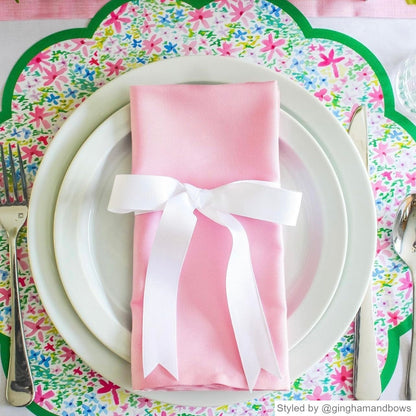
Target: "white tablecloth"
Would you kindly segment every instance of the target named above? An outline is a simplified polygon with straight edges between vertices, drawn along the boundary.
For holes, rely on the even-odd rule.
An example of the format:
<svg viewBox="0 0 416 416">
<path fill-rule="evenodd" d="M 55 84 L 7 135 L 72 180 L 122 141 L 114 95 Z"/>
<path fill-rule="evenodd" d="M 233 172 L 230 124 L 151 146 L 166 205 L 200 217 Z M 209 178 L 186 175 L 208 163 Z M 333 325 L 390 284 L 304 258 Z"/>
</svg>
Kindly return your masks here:
<svg viewBox="0 0 416 416">
<path fill-rule="evenodd" d="M 382 19 L 360 18 L 309 18 L 313 27 L 318 27 L 336 30 L 352 37 L 364 44 L 380 61 L 389 75 L 393 84 L 396 71 L 401 61 L 412 54 L 416 54 L 415 33 L 416 21 L 409 19 Z M 0 22 L 0 91 L 2 91 L 9 73 L 20 56 L 37 41 L 50 34 L 65 29 L 85 26 L 89 22 L 85 19 L 65 20 L 24 21 Z M 389 386 L 382 396 L 383 399 L 398 399 L 403 398 L 403 375 L 399 372 L 404 369 L 405 357 L 410 345 L 405 337 L 402 341 L 402 353 L 404 357 L 398 365 L 396 372 Z M 4 394 L 5 382 L 4 375 L 0 370 L 0 415 L 15 416 L 33 415 L 26 408 L 13 408 L 5 403 Z"/>
</svg>

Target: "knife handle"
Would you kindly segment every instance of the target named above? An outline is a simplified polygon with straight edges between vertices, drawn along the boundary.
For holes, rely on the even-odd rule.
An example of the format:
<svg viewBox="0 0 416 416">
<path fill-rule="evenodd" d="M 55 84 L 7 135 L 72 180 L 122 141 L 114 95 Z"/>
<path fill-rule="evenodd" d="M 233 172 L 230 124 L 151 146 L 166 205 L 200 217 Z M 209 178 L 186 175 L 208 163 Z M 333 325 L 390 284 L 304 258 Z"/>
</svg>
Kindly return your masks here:
<svg viewBox="0 0 416 416">
<path fill-rule="evenodd" d="M 353 394 L 357 400 L 378 400 L 381 394 L 381 383 L 377 360 L 375 335 L 372 305 L 372 301 L 371 284 L 367 290 L 364 298 L 355 320 L 355 347 L 353 370 Z"/>
</svg>

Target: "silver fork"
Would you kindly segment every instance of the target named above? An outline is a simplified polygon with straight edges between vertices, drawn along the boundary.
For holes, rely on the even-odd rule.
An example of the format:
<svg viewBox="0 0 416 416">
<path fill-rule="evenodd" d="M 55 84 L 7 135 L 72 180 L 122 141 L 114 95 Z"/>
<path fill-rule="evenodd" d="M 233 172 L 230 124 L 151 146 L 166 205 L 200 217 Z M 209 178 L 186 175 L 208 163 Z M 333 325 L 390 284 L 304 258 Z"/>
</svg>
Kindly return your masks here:
<svg viewBox="0 0 416 416">
<path fill-rule="evenodd" d="M 26 347 L 21 312 L 19 295 L 18 266 L 16 248 L 16 238 L 27 217 L 28 207 L 27 185 L 19 146 L 17 144 L 17 162 L 18 168 L 16 169 L 11 144 L 8 148 L 8 169 L 2 144 L 0 147 L 0 160 L 4 186 L 4 197 L 0 202 L 0 224 L 7 233 L 9 248 L 10 276 L 11 290 L 11 328 L 10 357 L 6 391 L 6 397 L 9 403 L 14 406 L 26 406 L 32 402 L 34 395 L 34 387 Z M 8 178 L 11 177 L 11 185 Z"/>
</svg>

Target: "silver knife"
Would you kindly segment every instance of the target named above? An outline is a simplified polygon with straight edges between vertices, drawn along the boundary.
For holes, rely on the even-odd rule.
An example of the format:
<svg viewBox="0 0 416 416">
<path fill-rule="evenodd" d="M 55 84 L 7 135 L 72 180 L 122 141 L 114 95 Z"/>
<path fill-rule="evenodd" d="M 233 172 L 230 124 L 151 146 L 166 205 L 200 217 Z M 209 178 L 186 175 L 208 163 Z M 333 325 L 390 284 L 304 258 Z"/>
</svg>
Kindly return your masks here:
<svg viewBox="0 0 416 416">
<path fill-rule="evenodd" d="M 370 282 L 360 308 L 355 319 L 355 335 L 354 352 L 353 375 L 353 394 L 357 400 L 378 400 L 381 394 L 381 383 L 377 360 L 376 346 L 374 326 L 372 292 Z M 368 171 L 368 148 L 367 125 L 367 114 L 365 106 L 360 106 L 354 112 L 348 132 L 360 155 L 366 169 Z M 363 276 L 364 279 L 369 276 Z"/>
</svg>

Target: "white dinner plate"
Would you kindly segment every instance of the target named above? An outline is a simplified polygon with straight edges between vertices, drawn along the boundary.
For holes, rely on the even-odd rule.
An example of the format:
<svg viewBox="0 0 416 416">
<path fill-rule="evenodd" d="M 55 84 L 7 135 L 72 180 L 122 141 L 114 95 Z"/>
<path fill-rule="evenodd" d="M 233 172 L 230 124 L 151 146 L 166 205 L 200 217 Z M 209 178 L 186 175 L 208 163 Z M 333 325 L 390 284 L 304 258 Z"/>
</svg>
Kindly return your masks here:
<svg viewBox="0 0 416 416">
<path fill-rule="evenodd" d="M 292 378 L 297 377 L 324 355 L 342 335 L 352 320 L 361 302 L 371 275 L 376 239 L 376 217 L 371 190 L 365 169 L 356 150 L 347 134 L 333 115 L 310 94 L 280 74 L 237 59 L 207 56 L 194 56 L 165 60 L 147 65 L 124 74 L 98 90 L 77 109 L 60 129 L 48 149 L 39 168 L 32 191 L 28 222 L 28 234 L 29 256 L 34 279 L 44 306 L 59 332 L 78 355 L 91 367 L 117 384 L 130 389 L 130 364 L 100 342 L 83 323 L 75 312 L 62 285 L 57 268 L 53 244 L 53 221 L 56 202 L 61 184 L 68 168 L 78 149 L 100 123 L 129 102 L 129 87 L 134 84 L 196 82 L 236 82 L 278 80 L 281 96 L 282 109 L 289 113 L 307 129 L 322 147 L 334 167 L 343 192 L 348 222 L 348 236 L 346 260 L 338 287 L 322 317 L 306 336 L 290 350 L 290 369 Z M 215 405 L 247 400 L 257 393 L 222 391 L 202 392 L 144 392 L 150 398 L 175 403 L 194 405 Z"/>
<path fill-rule="evenodd" d="M 108 212 L 107 207 L 114 179 L 117 173 L 131 173 L 130 105 L 111 116 L 98 127 L 79 150 L 65 175 L 56 204 L 54 230 L 55 254 L 61 280 L 74 309 L 93 334 L 105 345 L 125 360 L 130 361 L 131 312 L 129 304 L 131 295 L 132 267 L 133 215 L 119 215 Z M 331 164 L 314 139 L 296 120 L 282 110 L 280 118 L 280 153 L 281 183 L 284 188 L 302 192 L 302 204 L 297 227 L 284 227 L 286 280 L 288 311 L 289 348 L 293 348 L 311 329 L 321 317 L 335 292 L 344 265 L 347 243 L 347 220 L 342 192 Z"/>
</svg>

